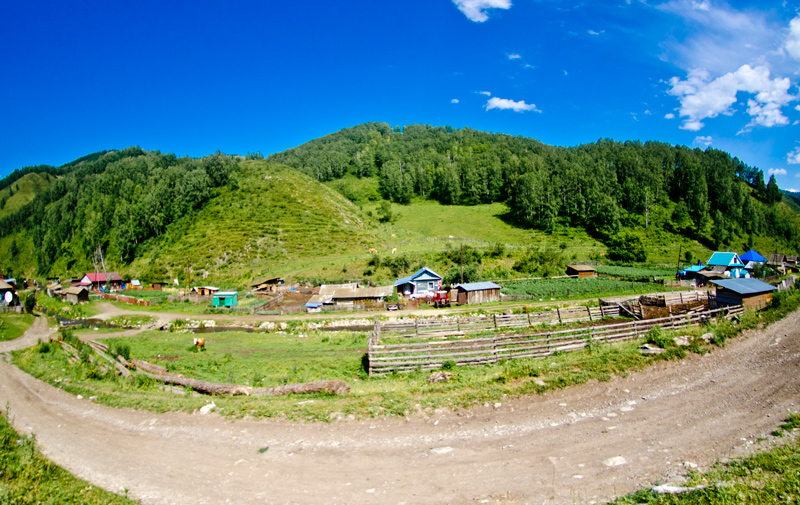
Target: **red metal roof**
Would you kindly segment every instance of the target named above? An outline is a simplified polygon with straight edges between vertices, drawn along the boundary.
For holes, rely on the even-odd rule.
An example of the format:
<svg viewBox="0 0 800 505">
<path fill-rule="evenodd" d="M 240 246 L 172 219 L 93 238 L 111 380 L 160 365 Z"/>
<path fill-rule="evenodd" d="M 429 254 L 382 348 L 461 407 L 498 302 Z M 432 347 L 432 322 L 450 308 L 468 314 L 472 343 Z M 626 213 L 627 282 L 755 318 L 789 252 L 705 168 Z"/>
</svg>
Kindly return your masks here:
<svg viewBox="0 0 800 505">
<path fill-rule="evenodd" d="M 86 272 L 85 277 L 88 277 L 89 281 L 93 283 L 104 283 L 109 281 L 114 282 L 122 282 L 122 277 L 118 273 L 114 272 L 106 272 L 90 273 Z"/>
</svg>

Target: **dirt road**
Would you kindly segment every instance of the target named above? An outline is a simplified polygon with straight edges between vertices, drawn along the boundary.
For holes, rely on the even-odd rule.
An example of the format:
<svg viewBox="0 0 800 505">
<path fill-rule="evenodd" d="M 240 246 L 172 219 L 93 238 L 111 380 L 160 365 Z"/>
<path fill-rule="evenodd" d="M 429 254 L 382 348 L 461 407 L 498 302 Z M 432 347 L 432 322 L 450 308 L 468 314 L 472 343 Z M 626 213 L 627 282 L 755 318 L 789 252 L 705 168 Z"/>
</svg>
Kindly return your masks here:
<svg viewBox="0 0 800 505">
<path fill-rule="evenodd" d="M 606 500 L 666 478 L 749 450 L 756 438 L 772 430 L 800 401 L 800 310 L 765 331 L 741 337 L 706 356 L 693 356 L 684 361 L 660 364 L 631 376 L 459 412 L 447 411 L 400 420 L 343 421 L 330 424 L 293 424 L 286 422 L 228 421 L 214 415 L 161 414 L 106 408 L 38 382 L 4 361 L 0 362 L 0 403 L 9 405 L 15 426 L 22 432 L 34 432 L 46 456 L 76 474 L 112 491 L 129 490 L 129 495 L 149 504 L 323 504 L 445 504 L 488 503 L 575 504 Z M 42 332 L 40 324 L 30 331 Z"/>
</svg>

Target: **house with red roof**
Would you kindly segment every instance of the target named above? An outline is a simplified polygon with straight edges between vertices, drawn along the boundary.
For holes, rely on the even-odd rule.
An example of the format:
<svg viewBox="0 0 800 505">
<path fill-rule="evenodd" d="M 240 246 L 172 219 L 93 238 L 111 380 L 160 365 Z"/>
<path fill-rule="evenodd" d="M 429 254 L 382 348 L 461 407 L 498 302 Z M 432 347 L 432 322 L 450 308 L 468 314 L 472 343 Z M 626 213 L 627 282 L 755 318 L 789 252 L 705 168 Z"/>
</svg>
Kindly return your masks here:
<svg viewBox="0 0 800 505">
<path fill-rule="evenodd" d="M 112 289 L 120 289 L 123 281 L 122 277 L 116 272 L 93 272 L 91 273 L 85 273 L 78 285 L 85 286 L 90 286 L 92 290 L 100 290 L 110 283 Z"/>
</svg>

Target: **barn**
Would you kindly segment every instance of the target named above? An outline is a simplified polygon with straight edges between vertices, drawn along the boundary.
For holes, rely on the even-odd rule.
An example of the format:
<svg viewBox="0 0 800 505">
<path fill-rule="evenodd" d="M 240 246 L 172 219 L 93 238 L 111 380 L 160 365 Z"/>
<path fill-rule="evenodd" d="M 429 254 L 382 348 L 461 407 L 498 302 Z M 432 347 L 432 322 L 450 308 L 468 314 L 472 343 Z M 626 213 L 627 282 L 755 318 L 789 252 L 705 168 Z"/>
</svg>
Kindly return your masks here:
<svg viewBox="0 0 800 505">
<path fill-rule="evenodd" d="M 566 275 L 581 278 L 586 278 L 598 276 L 596 272 L 591 266 L 585 265 L 569 265 L 566 270 Z"/>
<path fill-rule="evenodd" d="M 711 281 L 716 287 L 716 294 L 717 302 L 728 304 L 742 305 L 746 308 L 752 308 L 759 309 L 764 308 L 771 302 L 772 294 L 777 288 L 760 280 L 749 278 L 740 278 L 738 279 L 724 279 Z"/>
<path fill-rule="evenodd" d="M 268 296 L 269 293 L 274 293 L 282 290 L 284 283 L 284 279 L 277 277 L 273 278 L 265 279 L 251 285 L 253 293 L 257 296 Z"/>
<path fill-rule="evenodd" d="M 472 283 L 458 284 L 453 286 L 453 290 L 457 292 L 455 299 L 458 305 L 471 304 L 480 304 L 500 301 L 500 286 L 492 282 L 476 282 Z"/>
</svg>

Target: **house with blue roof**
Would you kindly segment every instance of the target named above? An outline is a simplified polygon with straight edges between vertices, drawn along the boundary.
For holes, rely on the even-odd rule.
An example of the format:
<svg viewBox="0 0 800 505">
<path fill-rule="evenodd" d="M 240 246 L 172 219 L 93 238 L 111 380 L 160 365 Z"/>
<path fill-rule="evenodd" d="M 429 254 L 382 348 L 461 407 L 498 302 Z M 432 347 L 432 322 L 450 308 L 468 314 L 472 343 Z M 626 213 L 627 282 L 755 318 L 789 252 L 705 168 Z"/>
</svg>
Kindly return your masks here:
<svg viewBox="0 0 800 505">
<path fill-rule="evenodd" d="M 739 256 L 734 252 L 714 252 L 707 263 L 707 269 L 711 271 L 724 274 L 726 277 L 737 278 L 749 278 L 750 276 L 746 269 L 744 264 Z"/>
<path fill-rule="evenodd" d="M 398 296 L 416 298 L 425 297 L 433 294 L 440 290 L 442 285 L 442 277 L 427 267 L 423 267 L 410 276 L 399 279 L 395 281 L 394 286 L 397 291 Z"/>
<path fill-rule="evenodd" d="M 489 281 L 478 282 L 459 284 L 454 285 L 453 288 L 456 292 L 455 300 L 459 305 L 488 303 L 500 301 L 500 294 L 501 286 Z"/>
<path fill-rule="evenodd" d="M 750 278 L 741 278 L 737 279 L 724 279 L 711 281 L 716 287 L 716 301 L 720 303 L 736 305 L 742 305 L 746 308 L 754 308 L 758 309 L 766 307 L 772 301 L 772 294 L 777 288 L 769 284 L 759 280 Z"/>
<path fill-rule="evenodd" d="M 763 263 L 767 262 L 767 259 L 754 250 L 752 249 L 740 256 L 740 260 L 746 264 L 751 261 L 757 263 Z"/>
</svg>

